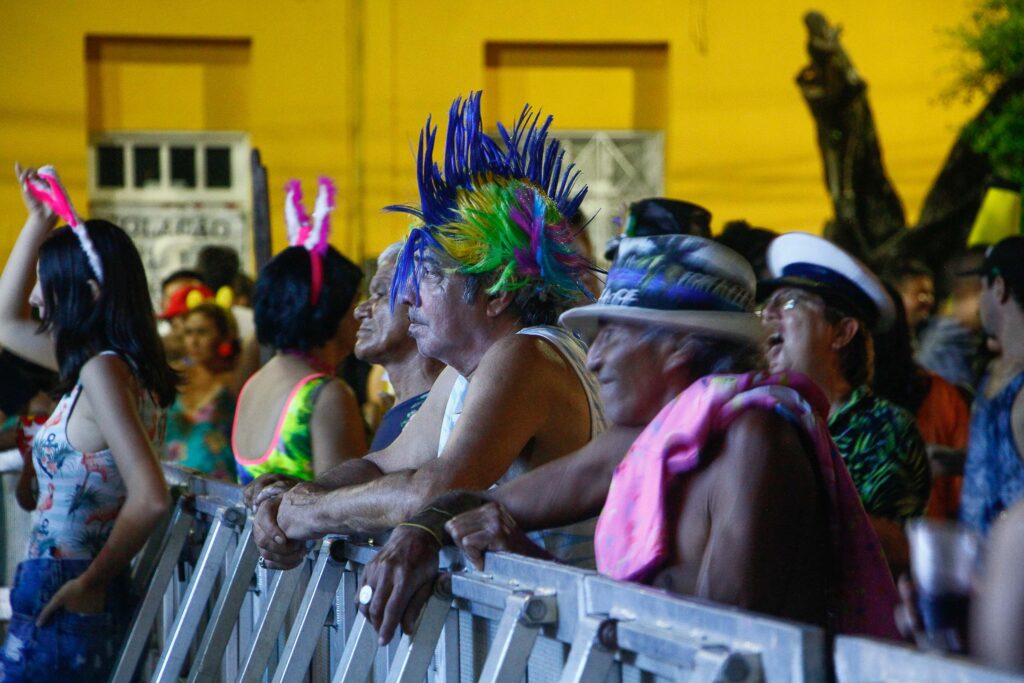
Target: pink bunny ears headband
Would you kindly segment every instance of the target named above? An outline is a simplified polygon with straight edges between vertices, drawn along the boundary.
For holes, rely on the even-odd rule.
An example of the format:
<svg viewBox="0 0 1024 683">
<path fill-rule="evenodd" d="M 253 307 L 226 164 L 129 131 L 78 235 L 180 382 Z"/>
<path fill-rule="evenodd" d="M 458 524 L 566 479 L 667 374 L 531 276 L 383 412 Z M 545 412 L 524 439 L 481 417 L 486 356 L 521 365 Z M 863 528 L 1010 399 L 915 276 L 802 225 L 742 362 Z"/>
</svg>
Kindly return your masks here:
<svg viewBox="0 0 1024 683">
<path fill-rule="evenodd" d="M 73 233 L 77 238 L 91 268 L 99 283 L 103 283 L 104 275 L 101 261 L 82 219 L 76 212 L 65 189 L 62 184 L 53 166 L 49 165 L 40 168 L 36 173 L 37 178 L 28 178 L 25 182 L 30 193 L 38 200 L 47 205 L 64 221 L 69 225 Z"/>
<path fill-rule="evenodd" d="M 302 246 L 309 252 L 311 264 L 311 304 L 317 304 L 322 286 L 323 274 L 323 256 L 327 251 L 330 228 L 330 215 L 335 207 L 336 186 L 329 178 L 320 177 L 318 192 L 311 221 L 302 203 L 301 183 L 297 180 L 290 180 L 286 187 L 285 215 L 290 246 Z"/>
</svg>

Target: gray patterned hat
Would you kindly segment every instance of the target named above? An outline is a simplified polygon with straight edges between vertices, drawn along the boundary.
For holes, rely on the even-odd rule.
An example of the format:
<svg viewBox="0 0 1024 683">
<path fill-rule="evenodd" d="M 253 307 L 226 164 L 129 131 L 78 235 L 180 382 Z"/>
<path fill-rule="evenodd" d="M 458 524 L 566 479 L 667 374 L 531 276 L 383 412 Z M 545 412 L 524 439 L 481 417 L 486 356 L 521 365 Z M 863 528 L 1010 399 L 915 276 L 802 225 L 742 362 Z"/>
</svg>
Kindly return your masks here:
<svg viewBox="0 0 1024 683">
<path fill-rule="evenodd" d="M 606 286 L 597 303 L 568 310 L 560 318 L 561 324 L 579 333 L 588 340 L 594 337 L 600 320 L 654 325 L 755 342 L 762 337 L 762 326 L 753 311 L 756 277 L 749 263 L 734 251 L 709 239 L 688 235 L 659 235 L 646 237 L 627 237 L 622 240 L 615 260 L 609 269 Z"/>
</svg>

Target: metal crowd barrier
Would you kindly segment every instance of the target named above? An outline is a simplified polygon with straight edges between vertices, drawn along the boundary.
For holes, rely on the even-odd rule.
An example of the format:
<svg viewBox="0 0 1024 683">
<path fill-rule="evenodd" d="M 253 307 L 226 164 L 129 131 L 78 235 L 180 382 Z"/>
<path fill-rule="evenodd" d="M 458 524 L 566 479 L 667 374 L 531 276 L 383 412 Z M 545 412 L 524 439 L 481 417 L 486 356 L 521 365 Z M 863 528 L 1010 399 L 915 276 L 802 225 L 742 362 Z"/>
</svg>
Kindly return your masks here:
<svg viewBox="0 0 1024 683">
<path fill-rule="evenodd" d="M 280 683 L 298 681 L 317 683 L 452 683 L 491 682 L 636 683 L 661 680 L 715 682 L 823 681 L 833 679 L 832 661 L 821 629 L 610 580 L 593 572 L 503 553 L 490 554 L 484 573 L 460 568 L 460 557 L 454 552 L 441 557 L 446 567 L 420 617 L 415 635 L 403 635 L 387 647 L 379 647 L 376 632 L 354 607 L 361 569 L 378 552 L 375 546 L 339 537 L 328 537 L 310 551 L 306 565 L 284 573 L 258 568 L 250 518 L 242 506 L 240 488 L 196 477 L 178 467 L 164 467 L 178 494 L 172 516 L 141 553 L 132 579 L 143 596 L 111 681 Z M 1022 681 L 960 660 L 924 654 L 903 647 L 862 639 L 837 638 L 833 670 L 839 683 L 891 681 Z"/>
<path fill-rule="evenodd" d="M 1023 677 L 981 666 L 964 658 L 931 654 L 920 651 L 908 646 L 864 638 L 838 637 L 833 652 L 838 683 L 883 682 L 924 683 L 1022 683 Z"/>
</svg>

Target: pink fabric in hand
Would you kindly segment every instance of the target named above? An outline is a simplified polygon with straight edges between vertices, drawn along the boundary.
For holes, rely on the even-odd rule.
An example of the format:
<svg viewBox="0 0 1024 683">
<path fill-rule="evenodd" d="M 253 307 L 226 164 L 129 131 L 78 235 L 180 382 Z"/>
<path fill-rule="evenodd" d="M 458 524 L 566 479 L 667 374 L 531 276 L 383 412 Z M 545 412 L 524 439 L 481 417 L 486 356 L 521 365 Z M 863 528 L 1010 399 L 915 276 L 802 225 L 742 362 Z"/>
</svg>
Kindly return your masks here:
<svg viewBox="0 0 1024 683">
<path fill-rule="evenodd" d="M 677 477 L 694 469 L 700 462 L 701 450 L 712 435 L 721 433 L 743 412 L 752 408 L 781 413 L 802 431 L 811 445 L 828 500 L 829 529 L 838 582 L 830 598 L 830 610 L 836 615 L 838 632 L 899 639 L 893 616 L 898 595 L 877 538 L 847 470 L 826 428 L 829 406 L 824 395 L 809 379 L 797 373 L 749 373 L 737 375 L 714 375 L 702 378 L 664 407 L 633 444 L 615 472 L 594 538 L 598 570 L 614 579 L 643 582 L 666 563 L 672 542 L 664 505 L 667 493 Z"/>
</svg>

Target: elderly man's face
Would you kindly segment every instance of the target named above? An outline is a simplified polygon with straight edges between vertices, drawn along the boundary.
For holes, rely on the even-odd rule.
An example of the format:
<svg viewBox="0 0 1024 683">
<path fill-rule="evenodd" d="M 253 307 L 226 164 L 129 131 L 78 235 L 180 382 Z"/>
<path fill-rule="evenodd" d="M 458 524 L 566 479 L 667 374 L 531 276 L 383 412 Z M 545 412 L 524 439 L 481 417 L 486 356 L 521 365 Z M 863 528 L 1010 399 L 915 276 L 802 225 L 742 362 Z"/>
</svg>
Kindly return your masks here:
<svg viewBox="0 0 1024 683">
<path fill-rule="evenodd" d="M 597 335 L 591 343 L 587 358 L 589 369 L 594 373 L 600 384 L 602 402 L 607 416 L 614 424 L 622 426 L 646 426 L 664 406 L 667 388 L 666 373 L 666 362 L 671 346 L 652 338 L 648 327 L 601 321 Z"/>
<path fill-rule="evenodd" d="M 394 260 L 381 264 L 369 284 L 368 298 L 355 309 L 355 316 L 360 324 L 356 333 L 355 354 L 362 360 L 376 364 L 384 364 L 411 349 L 415 343 L 409 336 L 408 305 L 397 301 L 393 311 L 390 305 L 390 287 L 395 268 Z"/>
<path fill-rule="evenodd" d="M 419 302 L 411 287 L 406 287 L 401 300 L 408 306 L 409 334 L 416 342 L 421 355 L 439 360 L 447 364 L 458 366 L 458 361 L 464 350 L 466 331 L 474 329 L 482 323 L 482 316 L 486 316 L 485 304 L 480 304 L 480 300 L 486 298 L 478 293 L 477 302 L 467 303 L 464 298 L 465 286 L 465 276 L 454 272 L 431 253 L 427 253 L 417 264 L 419 275 Z"/>
<path fill-rule="evenodd" d="M 798 288 L 781 288 L 773 293 L 763 304 L 761 316 L 767 332 L 766 358 L 771 372 L 791 370 L 809 374 L 820 368 L 825 359 L 839 350 L 830 348 L 835 335 L 835 327 L 825 316 L 826 304 L 820 296 Z"/>
</svg>

